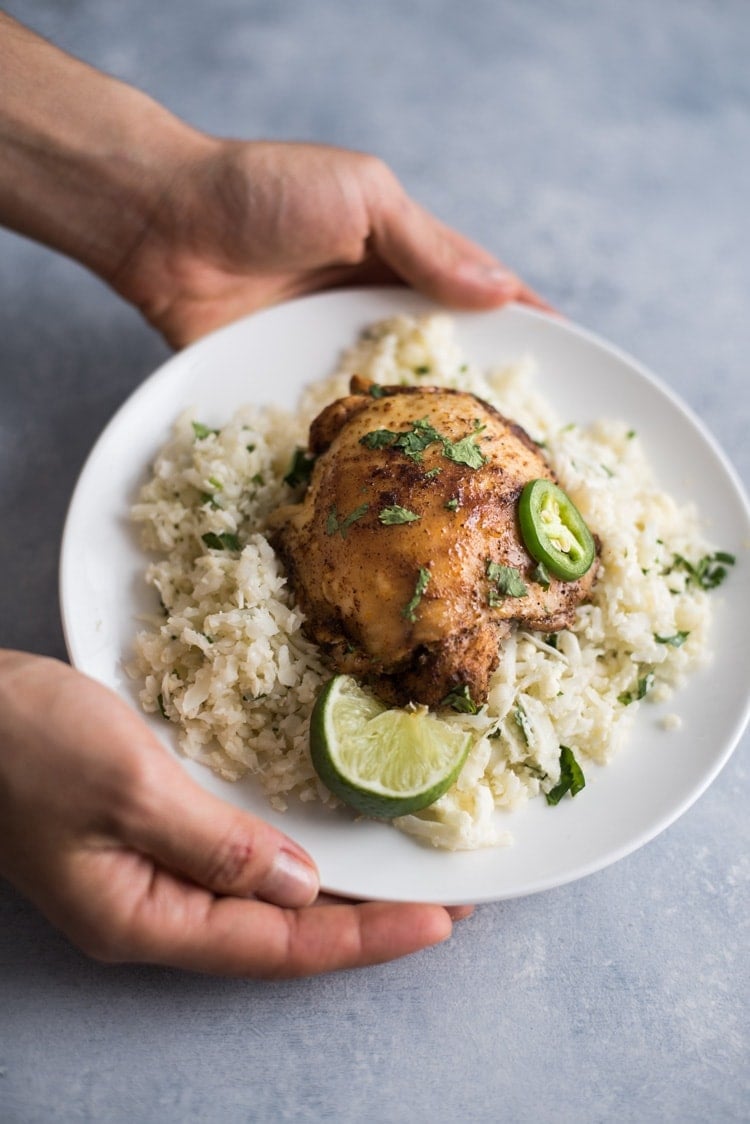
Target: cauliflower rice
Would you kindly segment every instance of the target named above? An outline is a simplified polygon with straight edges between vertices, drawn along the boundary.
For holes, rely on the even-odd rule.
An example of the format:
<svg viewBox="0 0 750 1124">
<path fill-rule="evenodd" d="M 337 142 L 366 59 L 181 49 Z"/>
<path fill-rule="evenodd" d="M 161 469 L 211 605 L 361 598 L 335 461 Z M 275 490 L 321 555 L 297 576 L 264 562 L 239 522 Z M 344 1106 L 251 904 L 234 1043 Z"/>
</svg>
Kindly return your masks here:
<svg viewBox="0 0 750 1124">
<path fill-rule="evenodd" d="M 377 382 L 451 386 L 471 391 L 520 423 L 540 443 L 562 484 L 601 541 L 601 570 L 590 602 L 578 608 L 574 627 L 551 636 L 520 630 L 504 641 L 486 704 L 477 715 L 447 714 L 445 720 L 472 731 L 475 741 L 456 786 L 423 813 L 394 821 L 396 827 L 446 849 L 467 849 L 509 841 L 497 827 L 495 809 L 513 810 L 558 783 L 561 745 L 570 747 L 585 772 L 590 761 L 602 766 L 623 746 L 643 696 L 663 702 L 708 655 L 709 595 L 682 560 L 696 562 L 710 553 L 694 508 L 677 504 L 657 486 L 638 436 L 622 421 L 599 421 L 585 428 L 561 419 L 533 387 L 533 364 L 525 361 L 482 373 L 461 354 L 450 317 L 439 314 L 421 318 L 397 317 L 368 328 L 331 377 L 306 389 L 297 412 L 245 406 L 219 431 L 209 430 L 188 412 L 179 419 L 131 513 L 143 532 L 143 546 L 155 555 L 145 579 L 158 593 L 162 607 L 137 635 L 131 673 L 142 681 L 141 704 L 175 722 L 182 751 L 232 782 L 251 772 L 276 810 L 285 810 L 290 799 L 337 804 L 315 775 L 308 752 L 309 718 L 317 692 L 330 674 L 301 630 L 302 621 L 278 559 L 264 535 L 269 514 L 293 495 L 284 478 L 296 447 L 305 445 L 310 421 L 328 401 L 348 393 L 349 377 L 356 372 Z M 674 715 L 665 717 L 666 728 L 679 725 Z"/>
</svg>

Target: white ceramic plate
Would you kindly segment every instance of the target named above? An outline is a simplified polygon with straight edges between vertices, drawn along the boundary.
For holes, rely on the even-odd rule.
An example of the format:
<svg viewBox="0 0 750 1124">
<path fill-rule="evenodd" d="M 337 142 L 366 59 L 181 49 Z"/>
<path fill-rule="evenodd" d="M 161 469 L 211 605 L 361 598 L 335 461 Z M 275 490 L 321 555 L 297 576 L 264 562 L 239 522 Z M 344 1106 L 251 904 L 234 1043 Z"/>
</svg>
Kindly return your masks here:
<svg viewBox="0 0 750 1124">
<path fill-rule="evenodd" d="M 273 822 L 305 846 L 319 863 L 323 885 L 332 892 L 364 898 L 462 903 L 504 899 L 554 887 L 602 868 L 646 843 L 684 812 L 716 776 L 740 737 L 748 717 L 747 639 L 750 634 L 750 511 L 734 473 L 709 435 L 676 397 L 635 362 L 577 327 L 518 306 L 496 312 L 456 315 L 459 340 L 470 359 L 490 366 L 531 353 L 539 365 L 538 385 L 566 418 L 583 422 L 605 416 L 625 419 L 641 435 L 662 484 L 680 500 L 695 500 L 706 519 L 708 535 L 719 548 L 737 554 L 737 566 L 715 596 L 714 659 L 668 707 L 684 719 L 680 732 L 666 732 L 658 726 L 659 708 L 642 707 L 630 743 L 607 768 L 588 768 L 586 792 L 551 809 L 540 799 L 512 815 L 497 813 L 516 839 L 512 847 L 449 854 L 428 848 L 379 822 L 354 822 L 348 812 L 303 805 L 278 815 L 272 811 L 251 779 L 232 785 L 180 757 L 184 766 L 203 787 Z M 104 430 L 81 473 L 68 514 L 61 557 L 61 605 L 71 663 L 109 686 L 137 708 L 136 688 L 123 671 L 137 626 L 135 616 L 151 605 L 142 576 L 145 562 L 128 519 L 129 507 L 180 410 L 193 405 L 205 424 L 221 425 L 240 404 L 251 401 L 292 406 L 303 383 L 327 374 L 364 325 L 395 312 L 427 312 L 432 306 L 407 290 L 385 289 L 334 292 L 303 299 L 260 313 L 211 335 L 171 359 L 139 387 Z M 160 719 L 150 722 L 155 733 L 174 749 L 170 727 Z"/>
</svg>

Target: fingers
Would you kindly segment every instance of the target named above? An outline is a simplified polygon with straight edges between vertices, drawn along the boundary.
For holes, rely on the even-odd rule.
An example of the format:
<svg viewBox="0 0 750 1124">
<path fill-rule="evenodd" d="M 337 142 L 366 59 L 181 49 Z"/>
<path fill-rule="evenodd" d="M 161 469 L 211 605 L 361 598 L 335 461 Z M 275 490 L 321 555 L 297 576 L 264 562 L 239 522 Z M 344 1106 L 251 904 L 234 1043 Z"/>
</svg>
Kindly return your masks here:
<svg viewBox="0 0 750 1124">
<path fill-rule="evenodd" d="M 169 956 L 179 956 L 178 966 L 214 973 L 271 977 L 295 977 L 376 964 L 401 957 L 446 940 L 453 930 L 447 911 L 437 906 L 372 903 L 357 905 L 325 905 L 298 911 L 282 910 L 266 903 L 221 899 L 210 909 L 203 932 L 186 934 L 179 950 L 175 945 L 176 937 L 168 948 Z"/>
<path fill-rule="evenodd" d="M 375 964 L 394 959 L 446 940 L 452 933 L 450 914 L 440 906 L 380 903 L 321 905 L 299 910 L 282 909 L 268 903 L 229 897 L 215 898 L 194 886 L 181 885 L 162 872 L 152 880 L 147 897 L 120 933 L 120 944 L 111 938 L 104 960 L 136 960 L 213 974 L 248 977 L 295 977 Z"/>
<path fill-rule="evenodd" d="M 496 307 L 511 301 L 518 301 L 549 312 L 551 307 L 511 271 L 478 245 L 441 223 L 402 192 L 395 180 L 388 185 L 381 181 L 380 189 L 370 193 L 374 247 L 379 256 L 403 279 L 438 302 L 458 308 L 479 309 Z"/>
<path fill-rule="evenodd" d="M 301 909 L 283 909 L 270 903 L 228 896 L 222 897 L 155 866 L 145 856 L 115 848 L 82 851 L 68 860 L 57 886 L 59 901 L 44 911 L 87 954 L 106 963 L 142 962 L 225 976 L 267 978 L 296 977 L 375 964 L 395 959 L 446 940 L 452 934 L 452 921 L 469 915 L 471 907 L 444 908 L 430 904 L 357 903 L 321 896 L 321 903 Z"/>
<path fill-rule="evenodd" d="M 314 905 L 318 906 L 324 904 L 334 905 L 351 904 L 362 904 L 362 899 L 343 898 L 323 891 L 318 896 Z M 475 908 L 473 905 L 455 905 L 444 907 L 452 921 L 461 920 L 472 915 Z"/>
<path fill-rule="evenodd" d="M 162 760 L 127 816 L 123 834 L 128 844 L 142 850 L 159 863 L 218 894 L 253 896 L 290 908 L 305 906 L 315 900 L 319 887 L 318 871 L 307 853 L 289 838 L 265 822 L 228 804 L 206 792 L 173 762 Z"/>
<path fill-rule="evenodd" d="M 161 791 L 170 794 L 163 800 L 158 817 L 149 813 L 146 805 L 141 816 L 130 824 L 129 843 L 140 848 L 155 860 L 216 894 L 260 898 L 267 902 L 292 909 L 308 906 L 315 901 L 333 905 L 354 905 L 318 893 L 319 881 L 317 870 L 310 856 L 292 840 L 263 821 L 237 810 L 207 793 L 170 762 L 179 775 L 159 785 Z M 443 912 L 454 921 L 469 916 L 473 909 L 469 906 L 454 906 Z"/>
</svg>

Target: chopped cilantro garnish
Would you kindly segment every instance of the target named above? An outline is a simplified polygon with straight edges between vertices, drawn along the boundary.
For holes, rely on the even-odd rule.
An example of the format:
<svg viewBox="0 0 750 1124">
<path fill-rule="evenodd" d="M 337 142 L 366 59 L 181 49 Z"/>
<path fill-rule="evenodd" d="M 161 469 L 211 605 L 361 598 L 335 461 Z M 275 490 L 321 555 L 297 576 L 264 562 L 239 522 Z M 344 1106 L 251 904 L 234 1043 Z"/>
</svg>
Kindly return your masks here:
<svg viewBox="0 0 750 1124">
<path fill-rule="evenodd" d="M 346 538 L 348 530 L 354 523 L 365 515 L 369 508 L 369 504 L 365 503 L 356 508 L 348 515 L 340 519 L 335 505 L 330 509 L 326 524 L 326 533 L 330 535 L 340 533 L 342 538 Z"/>
<path fill-rule="evenodd" d="M 439 433 L 426 417 L 411 422 L 411 429 L 401 433 L 386 429 L 380 429 L 369 432 L 360 439 L 360 443 L 371 449 L 390 447 L 401 449 L 405 455 L 417 462 L 421 461 L 423 452 L 430 444 L 441 443 L 443 447 L 443 455 L 456 463 L 464 464 L 473 469 L 481 468 L 488 461 L 472 437 L 484 427 L 476 426 L 473 432 L 457 442 L 453 442 Z"/>
<path fill-rule="evenodd" d="M 545 589 L 549 589 L 551 582 L 551 578 L 546 568 L 542 562 L 539 562 L 532 574 L 532 579 Z"/>
<path fill-rule="evenodd" d="M 678 569 L 686 570 L 688 577 L 688 582 L 706 590 L 715 588 L 723 582 L 727 576 L 727 567 L 735 564 L 736 559 L 734 555 L 721 551 L 702 557 L 697 563 L 692 563 L 681 555 L 675 554 L 671 568 L 667 572 Z"/>
<path fill-rule="evenodd" d="M 226 532 L 221 533 L 207 532 L 201 536 L 204 543 L 209 549 L 237 551 L 241 549 L 237 535 L 232 533 Z"/>
<path fill-rule="evenodd" d="M 584 775 L 570 748 L 566 746 L 560 746 L 560 779 L 557 785 L 546 794 L 547 803 L 553 806 L 558 804 L 563 796 L 569 791 L 572 798 L 585 787 L 585 780 Z"/>
<path fill-rule="evenodd" d="M 296 447 L 288 472 L 284 477 L 284 482 L 291 487 L 296 487 L 309 482 L 315 462 L 315 457 L 302 448 Z"/>
<path fill-rule="evenodd" d="M 495 563 L 488 559 L 486 565 L 486 575 L 493 586 L 490 591 L 489 602 L 491 606 L 498 604 L 498 597 L 524 597 L 528 591 L 519 571 L 515 568 Z"/>
<path fill-rule="evenodd" d="M 474 715 L 478 713 L 479 708 L 472 698 L 467 684 L 463 684 L 452 689 L 441 702 L 442 706 L 450 707 L 457 712 Z"/>
<path fill-rule="evenodd" d="M 416 462 L 421 461 L 423 451 L 431 444 L 439 440 L 439 436 L 431 426 L 415 422 L 412 431 L 400 435 L 394 445 L 404 450 L 404 454 Z"/>
<path fill-rule="evenodd" d="M 445 503 L 445 509 L 455 512 L 459 507 L 459 501 L 457 497 L 453 497 Z"/>
<path fill-rule="evenodd" d="M 643 699 L 652 688 L 654 681 L 654 673 L 651 671 L 638 679 L 634 690 L 621 693 L 618 697 L 618 701 L 624 706 Z"/>
<path fill-rule="evenodd" d="M 197 440 L 202 440 L 212 435 L 216 435 L 220 432 L 218 429 L 210 428 L 202 423 L 193 421 L 191 424 L 194 432 L 194 435 Z"/>
<path fill-rule="evenodd" d="M 369 432 L 360 438 L 360 443 L 371 449 L 376 449 L 393 445 L 396 441 L 399 435 L 394 431 L 383 428 Z"/>
<path fill-rule="evenodd" d="M 439 434 L 429 423 L 427 417 L 412 422 L 410 430 L 400 433 L 386 429 L 380 429 L 369 432 L 360 439 L 360 443 L 371 449 L 387 447 L 394 447 L 403 450 L 405 455 L 417 462 L 422 459 L 421 454 L 429 445 L 440 440 Z"/>
<path fill-rule="evenodd" d="M 444 456 L 456 463 L 464 464 L 473 469 L 479 469 L 489 460 L 481 451 L 471 435 L 468 435 L 455 443 L 443 439 Z"/>
<path fill-rule="evenodd" d="M 678 648 L 682 646 L 689 635 L 689 630 L 681 630 L 670 636 L 660 636 L 654 633 L 654 640 L 658 643 Z"/>
<path fill-rule="evenodd" d="M 378 517 L 381 523 L 385 525 L 392 525 L 410 523 L 420 519 L 420 515 L 401 506 L 397 505 L 391 505 L 383 508 L 379 513 Z"/>
<path fill-rule="evenodd" d="M 424 567 L 420 567 L 413 595 L 402 611 L 402 616 L 413 624 L 416 620 L 416 611 L 429 584 L 431 576 L 429 570 Z"/>
<path fill-rule="evenodd" d="M 414 367 L 413 370 L 415 375 L 422 376 L 429 374 L 431 370 L 431 366 L 425 364 Z"/>
<path fill-rule="evenodd" d="M 385 395 L 385 391 L 383 387 L 377 383 L 373 383 L 369 388 L 368 392 L 370 396 L 376 399 L 383 397 Z"/>
<path fill-rule="evenodd" d="M 532 742 L 533 728 L 526 712 L 521 703 L 517 701 L 514 711 L 514 717 L 517 724 L 521 731 L 525 743 L 530 746 Z"/>
</svg>

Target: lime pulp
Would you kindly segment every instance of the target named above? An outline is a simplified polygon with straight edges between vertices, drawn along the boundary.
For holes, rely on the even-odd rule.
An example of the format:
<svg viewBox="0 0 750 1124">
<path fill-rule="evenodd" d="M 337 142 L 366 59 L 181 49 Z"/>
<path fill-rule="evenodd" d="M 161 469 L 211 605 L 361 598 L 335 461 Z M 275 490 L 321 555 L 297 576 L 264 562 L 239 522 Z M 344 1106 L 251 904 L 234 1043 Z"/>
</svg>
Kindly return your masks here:
<svg viewBox="0 0 750 1124">
<path fill-rule="evenodd" d="M 310 742 L 312 762 L 323 783 L 345 803 L 364 815 L 385 819 L 415 813 L 435 802 L 455 782 L 466 759 L 472 740 L 471 735 L 422 708 L 390 709 L 359 686 L 351 676 L 337 675 L 324 686 L 317 700 L 311 717 Z"/>
</svg>

